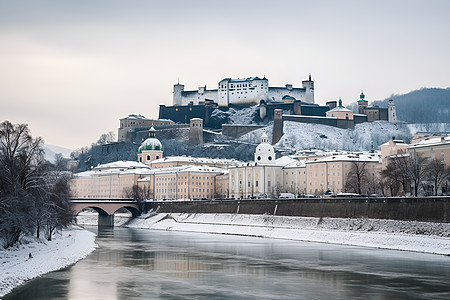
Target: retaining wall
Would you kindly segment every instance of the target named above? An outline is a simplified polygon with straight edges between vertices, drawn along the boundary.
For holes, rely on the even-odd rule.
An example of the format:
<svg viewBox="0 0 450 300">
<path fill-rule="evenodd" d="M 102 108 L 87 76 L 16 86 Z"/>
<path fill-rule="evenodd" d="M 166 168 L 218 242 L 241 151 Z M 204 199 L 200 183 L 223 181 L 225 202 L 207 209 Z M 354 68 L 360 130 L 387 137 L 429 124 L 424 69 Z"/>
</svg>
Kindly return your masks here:
<svg viewBox="0 0 450 300">
<path fill-rule="evenodd" d="M 174 213 L 228 213 L 251 214 L 262 214 L 311 217 L 354 218 L 364 218 L 385 219 L 436 222 L 450 222 L 450 197 L 430 197 L 428 198 L 330 198 L 294 199 L 237 200 L 192 201 L 180 202 L 148 202 L 146 209 L 158 209 L 159 212 Z"/>
</svg>

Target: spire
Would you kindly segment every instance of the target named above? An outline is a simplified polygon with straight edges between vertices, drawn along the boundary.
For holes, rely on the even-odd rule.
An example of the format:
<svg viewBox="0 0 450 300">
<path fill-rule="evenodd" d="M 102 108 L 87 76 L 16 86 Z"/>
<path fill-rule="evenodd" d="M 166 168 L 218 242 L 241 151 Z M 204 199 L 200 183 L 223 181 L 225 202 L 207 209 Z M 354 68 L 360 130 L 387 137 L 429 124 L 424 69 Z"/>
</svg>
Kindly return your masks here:
<svg viewBox="0 0 450 300">
<path fill-rule="evenodd" d="M 152 126 L 149 130 L 149 137 L 151 138 L 155 138 L 156 131 L 154 127 Z"/>
<path fill-rule="evenodd" d="M 365 96 L 363 92 L 363 90 L 361 90 L 360 99 L 360 100 L 364 100 Z"/>
<path fill-rule="evenodd" d="M 309 73 L 309 81 L 313 81 L 311 79 L 311 73 Z"/>
<path fill-rule="evenodd" d="M 340 107 L 344 107 L 342 105 L 342 101 L 340 97 L 339 96 L 338 106 Z"/>
</svg>

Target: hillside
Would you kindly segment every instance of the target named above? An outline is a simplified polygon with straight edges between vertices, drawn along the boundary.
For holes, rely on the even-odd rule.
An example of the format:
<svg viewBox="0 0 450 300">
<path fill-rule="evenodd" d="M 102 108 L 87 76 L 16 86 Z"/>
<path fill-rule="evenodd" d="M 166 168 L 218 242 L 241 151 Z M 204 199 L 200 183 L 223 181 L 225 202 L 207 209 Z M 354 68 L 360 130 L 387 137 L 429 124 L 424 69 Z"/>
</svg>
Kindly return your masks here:
<svg viewBox="0 0 450 300">
<path fill-rule="evenodd" d="M 381 121 L 370 123 L 364 123 L 356 125 L 355 129 L 342 129 L 325 125 L 301 123 L 286 121 L 284 124 L 284 134 L 280 140 L 275 146 L 281 149 L 292 149 L 291 151 L 306 149 L 335 150 L 356 151 L 367 151 L 371 149 L 377 150 L 380 145 L 395 137 L 397 139 L 402 139 L 408 141 L 411 137 L 409 129 L 405 123 L 390 123 L 385 121 Z M 270 137 L 272 134 L 272 127 L 270 126 L 263 129 L 259 129 L 245 135 L 240 138 L 241 142 L 258 143 L 264 129 Z"/>
<path fill-rule="evenodd" d="M 393 99 L 396 105 L 397 116 L 399 121 L 403 121 L 409 123 L 450 123 L 450 88 L 445 89 L 437 88 L 424 88 L 401 95 L 393 95 L 382 101 L 374 101 L 374 104 L 383 107 L 387 107 L 388 99 Z"/>
</svg>

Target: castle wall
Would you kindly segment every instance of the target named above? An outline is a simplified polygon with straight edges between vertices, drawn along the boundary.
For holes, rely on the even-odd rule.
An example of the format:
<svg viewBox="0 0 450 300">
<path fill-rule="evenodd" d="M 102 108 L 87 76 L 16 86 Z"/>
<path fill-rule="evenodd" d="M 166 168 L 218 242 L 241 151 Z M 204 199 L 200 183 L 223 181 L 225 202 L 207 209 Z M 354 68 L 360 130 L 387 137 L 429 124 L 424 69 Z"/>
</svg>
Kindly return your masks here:
<svg viewBox="0 0 450 300">
<path fill-rule="evenodd" d="M 196 105 L 203 102 L 208 99 L 217 102 L 218 94 L 217 90 L 212 90 L 200 89 L 196 91 L 185 91 L 181 92 L 181 105 L 188 105 L 191 101 L 195 105 Z"/>
<path fill-rule="evenodd" d="M 222 127 L 222 134 L 228 136 L 229 136 L 234 138 L 239 137 L 247 133 L 255 130 L 260 128 L 264 128 L 266 126 L 262 125 L 239 125 L 227 124 L 223 124 Z"/>
<path fill-rule="evenodd" d="M 175 106 L 170 106 L 160 105 L 159 116 L 160 119 L 169 119 L 177 123 L 183 123 L 188 124 L 192 118 L 200 118 L 205 120 L 205 126 L 208 126 L 208 121 L 211 115 L 211 110 L 206 108 L 209 105 L 197 105 Z"/>
<path fill-rule="evenodd" d="M 338 127 L 337 120 L 336 118 L 315 117 L 307 116 L 287 115 L 283 115 L 283 121 L 290 121 L 302 123 L 310 123 L 321 124 L 331 126 Z"/>
<path fill-rule="evenodd" d="M 286 95 L 292 96 L 296 99 L 309 103 L 314 103 L 314 85 L 313 81 L 302 81 L 302 88 L 294 88 L 290 83 L 284 87 L 270 87 L 267 78 L 261 79 L 257 77 L 243 79 L 234 79 L 228 78 L 221 80 L 218 84 L 218 89 L 207 90 L 205 87 L 199 87 L 198 90 L 184 91 L 184 85 L 178 84 L 174 84 L 173 97 L 173 105 L 187 105 L 191 102 L 195 105 L 202 103 L 206 100 L 212 100 L 220 106 L 227 106 L 231 104 L 240 105 L 245 104 L 249 105 L 258 104 L 260 100 L 271 101 L 282 101 L 282 97 Z"/>
<path fill-rule="evenodd" d="M 281 102 L 283 96 L 288 95 L 293 97 L 297 100 L 298 100 L 309 103 L 313 103 L 306 100 L 306 89 L 304 88 L 295 88 L 289 89 L 285 87 L 269 87 L 269 90 L 267 96 L 268 97 L 270 101 L 274 101 Z"/>
<path fill-rule="evenodd" d="M 239 80 L 240 79 L 232 79 L 228 78 L 219 82 L 218 87 L 218 101 L 217 101 L 220 106 L 227 106 L 231 104 L 258 104 L 261 99 L 266 100 L 267 98 L 267 93 L 269 88 L 267 79 L 255 79 L 251 78 Z"/>
</svg>

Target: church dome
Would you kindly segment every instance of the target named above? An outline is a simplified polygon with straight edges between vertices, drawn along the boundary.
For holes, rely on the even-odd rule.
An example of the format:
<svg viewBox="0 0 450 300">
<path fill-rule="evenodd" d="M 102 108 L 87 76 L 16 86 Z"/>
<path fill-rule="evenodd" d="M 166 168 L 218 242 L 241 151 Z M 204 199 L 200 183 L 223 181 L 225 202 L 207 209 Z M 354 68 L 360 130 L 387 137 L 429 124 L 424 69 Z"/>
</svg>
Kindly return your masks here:
<svg viewBox="0 0 450 300">
<path fill-rule="evenodd" d="M 275 152 L 273 147 L 269 143 L 267 133 L 266 135 L 265 131 L 261 137 L 261 143 L 257 146 L 255 154 L 255 163 L 262 164 L 271 164 L 275 162 Z"/>
<path fill-rule="evenodd" d="M 151 150 L 162 150 L 162 146 L 160 141 L 155 137 L 156 130 L 152 127 L 149 131 L 149 136 L 141 145 L 138 149 L 138 153 L 142 153 L 142 151 Z"/>
</svg>

